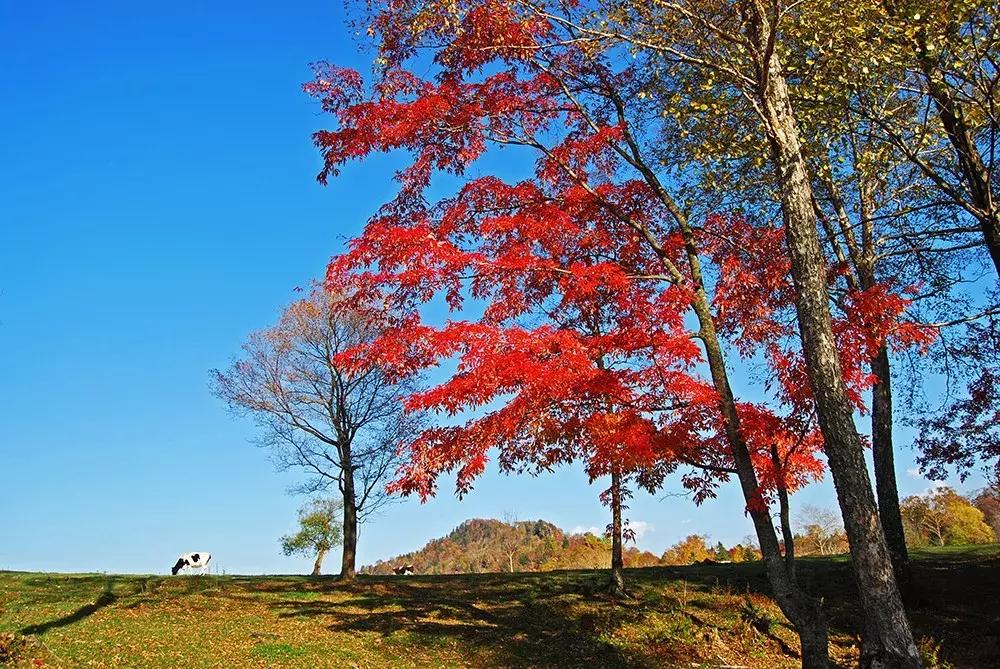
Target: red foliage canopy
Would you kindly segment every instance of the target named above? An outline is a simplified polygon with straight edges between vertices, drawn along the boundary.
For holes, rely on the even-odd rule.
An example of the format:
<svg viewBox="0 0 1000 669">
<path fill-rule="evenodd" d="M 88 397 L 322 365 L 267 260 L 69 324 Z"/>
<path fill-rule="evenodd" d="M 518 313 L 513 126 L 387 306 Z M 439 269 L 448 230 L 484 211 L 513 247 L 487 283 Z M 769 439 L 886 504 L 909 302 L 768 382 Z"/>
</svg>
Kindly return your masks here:
<svg viewBox="0 0 1000 669">
<path fill-rule="evenodd" d="M 408 446 L 410 457 L 394 487 L 405 493 L 432 494 L 438 474 L 457 469 L 459 492 L 467 491 L 495 448 L 505 470 L 543 470 L 581 458 L 594 478 L 614 468 L 641 473 L 645 486 L 658 487 L 665 475 L 685 465 L 684 482 L 701 501 L 734 470 L 715 387 L 708 376 L 690 311 L 698 291 L 706 291 L 720 335 L 738 355 L 765 366 L 772 380 L 736 404 L 764 496 L 778 486 L 792 490 L 822 475 L 821 442 L 795 334 L 790 279 L 782 229 L 739 214 L 712 214 L 687 236 L 643 169 L 644 116 L 627 112 L 634 72 L 564 42 L 558 49 L 533 49 L 558 28 L 534 14 L 521 16 L 501 2 L 457 3 L 469 11 L 437 17 L 412 10 L 418 3 L 396 2 L 375 18 L 384 68 L 369 90 L 358 73 L 322 64 L 307 89 L 336 120 L 336 128 L 314 136 L 324 156 L 323 183 L 347 162 L 398 148 L 413 158 L 398 176 L 401 190 L 329 266 L 328 287 L 357 301 L 383 305 L 394 332 L 346 357 L 373 359 L 402 376 L 454 361 L 456 370 L 438 385 L 409 398 L 410 406 L 450 415 L 452 424 L 433 426 Z M 859 409 L 869 380 L 864 371 L 868 352 L 886 338 L 908 346 L 922 333 L 900 322 L 907 301 L 883 288 L 848 296 L 838 328 L 846 377 Z M 428 203 L 428 188 L 435 170 L 461 175 L 492 146 L 527 146 L 537 157 L 531 178 L 513 183 L 488 175 L 468 181 L 454 196 Z M 416 42 L 434 38 L 436 75 L 428 80 L 405 69 Z M 422 317 L 422 305 L 444 298 L 455 319 L 435 325 Z M 772 462 L 771 447 L 777 447 L 781 463 Z"/>
</svg>

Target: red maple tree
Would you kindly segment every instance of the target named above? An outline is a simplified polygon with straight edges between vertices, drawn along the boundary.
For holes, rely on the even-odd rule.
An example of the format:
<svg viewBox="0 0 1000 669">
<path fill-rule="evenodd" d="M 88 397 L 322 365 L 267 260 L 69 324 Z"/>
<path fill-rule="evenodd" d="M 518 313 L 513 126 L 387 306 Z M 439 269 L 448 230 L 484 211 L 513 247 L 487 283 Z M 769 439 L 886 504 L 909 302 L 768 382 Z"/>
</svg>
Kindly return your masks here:
<svg viewBox="0 0 1000 669">
<path fill-rule="evenodd" d="M 324 157 L 323 183 L 345 163 L 379 152 L 406 150 L 413 160 L 397 175 L 401 190 L 329 266 L 328 286 L 358 302 L 382 305 L 392 333 L 345 356 L 379 363 L 402 377 L 453 361 L 455 369 L 443 382 L 408 399 L 410 407 L 450 416 L 450 424 L 432 427 L 407 446 L 410 457 L 394 487 L 400 492 L 431 496 L 440 473 L 456 470 L 459 493 L 466 492 L 496 451 L 501 469 L 543 471 L 565 462 L 582 461 L 592 478 L 625 471 L 653 490 L 675 471 L 698 502 L 712 496 L 717 485 L 733 476 L 739 480 L 779 605 L 803 636 L 803 655 L 826 656 L 826 630 L 821 609 L 797 586 L 790 547 L 782 558 L 769 509 L 778 503 L 789 548 L 788 494 L 822 475 L 821 444 L 796 332 L 783 229 L 736 213 L 691 216 L 649 145 L 654 116 L 643 105 L 637 71 L 557 37 L 560 27 L 532 13 L 522 16 L 502 2 L 458 3 L 468 11 L 436 16 L 397 1 L 374 19 L 382 70 L 368 88 L 358 73 L 321 63 L 307 89 L 336 120 L 336 128 L 314 135 Z M 901 346 L 922 342 L 923 331 L 902 321 L 907 300 L 882 287 L 849 295 L 836 326 L 846 381 L 857 408 L 863 411 L 869 350 L 887 340 Z M 434 200 L 429 187 L 436 171 L 463 175 L 490 147 L 524 146 L 536 157 L 531 177 L 513 183 L 492 175 L 469 180 L 454 196 Z M 768 379 L 740 398 L 730 382 L 733 357 L 761 367 Z M 434 77 L 424 78 L 407 69 L 418 44 L 434 43 Z M 442 324 L 424 320 L 421 307 L 443 298 L 455 318 Z"/>
</svg>

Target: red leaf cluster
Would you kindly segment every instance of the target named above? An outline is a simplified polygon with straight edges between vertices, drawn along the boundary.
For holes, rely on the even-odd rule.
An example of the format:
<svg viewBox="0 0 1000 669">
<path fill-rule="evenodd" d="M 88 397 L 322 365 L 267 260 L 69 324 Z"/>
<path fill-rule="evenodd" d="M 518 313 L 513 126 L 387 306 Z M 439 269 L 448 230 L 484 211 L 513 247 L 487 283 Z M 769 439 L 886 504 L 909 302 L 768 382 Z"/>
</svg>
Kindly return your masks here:
<svg viewBox="0 0 1000 669">
<path fill-rule="evenodd" d="M 306 90 L 320 98 L 338 127 L 314 135 L 324 155 L 323 182 L 345 163 L 379 152 L 405 150 L 413 160 L 399 176 L 401 190 L 330 265 L 326 282 L 331 289 L 382 308 L 392 333 L 344 358 L 374 360 L 401 377 L 455 365 L 440 383 L 408 399 L 410 407 L 439 412 L 443 421 L 406 446 L 411 456 L 393 487 L 400 492 L 430 495 L 441 472 L 458 471 L 458 492 L 466 492 L 496 450 L 503 469 L 539 471 L 581 459 L 593 478 L 617 470 L 637 473 L 645 486 L 656 488 L 666 476 L 684 465 L 683 482 L 700 502 L 734 470 L 716 388 L 707 374 L 691 311 L 697 292 L 707 285 L 719 335 L 742 357 L 764 361 L 772 378 L 767 399 L 738 401 L 737 414 L 761 486 L 756 500 L 762 505 L 776 488 L 795 489 L 822 475 L 822 440 L 813 418 L 812 398 L 796 342 L 791 284 L 783 230 L 739 215 L 710 215 L 692 233 L 679 230 L 667 206 L 647 181 L 629 173 L 629 145 L 638 131 L 623 118 L 596 122 L 602 115 L 584 114 L 576 95 L 549 74 L 557 66 L 571 79 L 628 82 L 628 70 L 616 72 L 571 45 L 547 56 L 546 68 L 534 61 L 536 42 L 553 28 L 537 18 L 524 19 L 502 2 L 474 3 L 456 19 L 427 16 L 408 2 L 396 2 L 374 23 L 383 36 L 384 71 L 366 95 L 357 74 L 324 65 Z M 927 334 L 901 321 L 907 302 L 883 287 L 849 295 L 838 329 L 848 383 L 859 406 L 868 383 L 866 360 L 884 340 L 901 346 L 923 343 Z M 513 184 L 489 175 L 468 181 L 454 197 L 429 202 L 428 185 L 435 170 L 460 174 L 493 145 L 528 147 L 538 155 L 533 177 Z M 427 81 L 405 70 L 417 25 L 440 41 L 437 78 Z M 425 321 L 425 305 L 442 299 L 456 319 L 439 325 Z M 712 271 L 709 279 L 695 279 L 693 257 Z M 671 276 L 664 266 L 683 267 Z"/>
</svg>

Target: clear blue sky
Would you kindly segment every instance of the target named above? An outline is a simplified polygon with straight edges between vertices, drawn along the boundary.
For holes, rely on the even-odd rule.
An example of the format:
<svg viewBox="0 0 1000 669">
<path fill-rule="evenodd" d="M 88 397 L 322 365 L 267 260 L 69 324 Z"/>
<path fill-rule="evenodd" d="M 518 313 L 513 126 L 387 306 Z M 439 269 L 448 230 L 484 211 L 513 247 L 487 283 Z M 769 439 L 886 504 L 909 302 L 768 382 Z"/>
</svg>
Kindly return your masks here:
<svg viewBox="0 0 1000 669">
<path fill-rule="evenodd" d="M 308 561 L 281 556 L 276 537 L 292 529 L 298 500 L 284 493 L 294 476 L 274 473 L 264 453 L 247 444 L 253 426 L 234 419 L 207 390 L 208 369 L 225 365 L 251 330 L 267 326 L 299 286 L 322 274 L 326 262 L 393 191 L 391 157 L 352 167 L 325 189 L 313 181 L 320 162 L 309 136 L 326 122 L 299 87 L 310 75 L 307 63 L 322 59 L 367 70 L 338 2 L 0 2 L 0 333 L 0 569 L 80 571 L 164 572 L 179 552 L 208 550 L 228 572 L 303 572 Z M 361 563 L 415 549 L 466 519 L 512 512 L 525 519 L 543 517 L 566 528 L 604 526 L 607 515 L 580 469 L 566 469 L 554 476 L 510 478 L 490 472 L 464 501 L 455 500 L 446 481 L 438 498 L 426 505 L 404 500 L 361 530 Z M 732 544 L 751 532 L 734 485 L 699 510 L 682 498 L 638 495 L 626 516 L 651 525 L 638 544 L 657 552 L 695 530 Z M 910 476 L 911 454 L 903 448 L 898 466 L 903 494 L 925 490 L 929 484 Z M 796 496 L 796 504 L 835 505 L 828 481 Z"/>
</svg>

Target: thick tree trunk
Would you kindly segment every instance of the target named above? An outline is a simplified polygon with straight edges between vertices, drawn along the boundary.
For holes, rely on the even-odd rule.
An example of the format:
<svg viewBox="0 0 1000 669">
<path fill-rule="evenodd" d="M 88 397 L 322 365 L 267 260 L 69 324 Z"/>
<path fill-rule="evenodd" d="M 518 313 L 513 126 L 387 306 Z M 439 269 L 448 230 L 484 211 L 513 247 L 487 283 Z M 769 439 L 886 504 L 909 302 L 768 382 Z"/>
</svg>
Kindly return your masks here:
<svg viewBox="0 0 1000 669">
<path fill-rule="evenodd" d="M 320 549 L 317 554 L 314 564 L 311 576 L 317 576 L 321 575 L 322 564 L 328 551 L 325 549 Z"/>
<path fill-rule="evenodd" d="M 852 563 L 859 590 L 864 623 L 861 665 L 865 667 L 919 668 L 921 664 L 900 596 L 865 463 L 862 444 L 853 421 L 853 409 L 848 399 L 832 326 L 827 285 L 827 269 L 817 232 L 810 184 L 786 84 L 777 55 L 768 51 L 771 16 L 760 0 L 755 0 L 748 24 L 748 36 L 761 55 L 767 53 L 760 87 L 756 90 L 778 178 L 796 298 L 796 310 L 805 361 L 830 468 L 851 549 Z"/>
<path fill-rule="evenodd" d="M 358 529 L 355 493 L 352 469 L 346 468 L 344 476 L 343 523 L 343 546 L 341 571 L 339 576 L 340 580 L 352 580 L 356 574 L 355 568 L 356 558 L 357 534 Z"/>
<path fill-rule="evenodd" d="M 910 589 L 910 576 L 908 555 L 900 509 L 894 461 L 892 433 L 892 420 L 891 371 L 887 348 L 883 345 L 871 363 L 871 371 L 878 381 L 873 389 L 872 406 L 872 446 L 879 514 L 897 581 L 901 590 L 905 595 Z"/>
<path fill-rule="evenodd" d="M 614 469 L 611 476 L 612 480 L 611 491 L 612 523 L 612 554 L 609 592 L 615 595 L 622 595 L 626 593 L 623 573 L 624 565 L 623 558 L 621 509 L 622 505 L 622 477 L 620 471 Z"/>
</svg>

